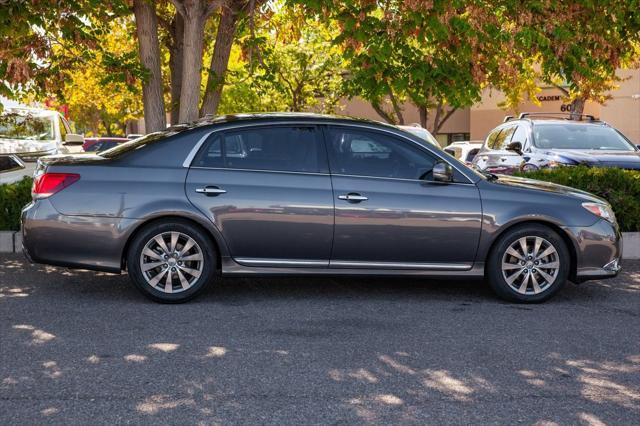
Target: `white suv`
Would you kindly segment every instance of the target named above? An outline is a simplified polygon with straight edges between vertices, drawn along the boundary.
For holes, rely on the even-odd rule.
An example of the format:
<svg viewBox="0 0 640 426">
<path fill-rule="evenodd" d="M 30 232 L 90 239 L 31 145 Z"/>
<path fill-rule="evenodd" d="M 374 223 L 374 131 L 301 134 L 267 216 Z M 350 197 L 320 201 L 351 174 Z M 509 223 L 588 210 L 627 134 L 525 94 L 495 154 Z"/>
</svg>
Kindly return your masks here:
<svg viewBox="0 0 640 426">
<path fill-rule="evenodd" d="M 14 107 L 5 109 L 0 116 L 0 155 L 9 155 L 14 154 L 25 160 L 33 160 L 41 156 L 61 153 L 80 152 L 85 138 L 81 135 L 72 133 L 68 123 L 64 117 L 58 112 L 44 109 Z"/>
</svg>

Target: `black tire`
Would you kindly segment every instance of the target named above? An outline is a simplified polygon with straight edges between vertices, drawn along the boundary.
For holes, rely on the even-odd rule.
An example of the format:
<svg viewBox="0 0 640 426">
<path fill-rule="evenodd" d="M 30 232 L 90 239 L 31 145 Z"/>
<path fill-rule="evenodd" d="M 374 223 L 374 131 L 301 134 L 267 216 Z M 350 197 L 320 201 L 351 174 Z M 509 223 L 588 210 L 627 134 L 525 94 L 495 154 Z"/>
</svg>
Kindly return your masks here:
<svg viewBox="0 0 640 426">
<path fill-rule="evenodd" d="M 565 286 L 569 274 L 571 261 L 569 252 L 565 242 L 555 231 L 543 225 L 535 224 L 523 224 L 508 230 L 498 238 L 491 251 L 486 264 L 486 273 L 490 286 L 499 297 L 508 301 L 522 303 L 539 303 L 548 300 Z M 536 237 L 543 239 L 543 247 L 553 246 L 556 252 L 533 266 L 535 256 L 531 261 L 525 254 L 524 259 L 516 258 L 507 252 L 513 244 L 517 245 L 516 249 L 520 246 L 520 239 L 525 238 L 525 245 L 532 250 L 526 250 L 531 254 L 537 241 Z M 541 291 L 536 294 L 533 285 L 533 279 L 543 281 L 548 284 L 547 288 L 538 286 Z M 536 265 L 551 265 L 558 261 L 557 270 L 553 271 Z M 507 280 L 520 271 L 519 266 L 523 267 L 521 274 L 511 285 Z M 541 275 L 542 271 L 548 276 L 553 275 L 554 280 L 550 282 Z M 503 262 L 507 258 L 505 263 L 510 269 L 503 270 Z M 531 274 L 534 278 L 526 278 L 527 273 Z M 539 250 L 538 254 L 543 254 L 545 250 Z M 519 249 L 517 254 L 522 254 L 523 250 Z M 515 265 L 519 265 L 515 270 L 511 272 Z M 525 278 L 529 279 L 525 285 L 524 281 Z M 524 284 L 524 293 L 521 291 Z"/>
<path fill-rule="evenodd" d="M 214 245 L 210 237 L 202 228 L 185 220 L 171 219 L 172 220 L 154 222 L 144 227 L 136 233 L 130 245 L 127 255 L 127 267 L 130 278 L 138 290 L 147 297 L 154 301 L 162 303 L 183 303 L 195 297 L 203 290 L 206 285 L 215 281 L 217 277 L 217 258 Z M 149 272 L 142 272 L 143 252 L 156 236 L 163 235 L 162 240 L 167 242 L 165 235 L 169 235 L 168 249 L 172 245 L 171 233 L 183 234 L 175 245 L 180 248 L 181 242 L 186 242 L 188 237 L 197 243 L 184 253 L 190 252 L 201 258 L 202 265 L 197 261 L 189 261 L 179 262 L 186 267 L 193 267 L 192 271 L 200 272 L 198 276 L 189 275 L 180 268 L 181 277 L 178 276 L 177 269 L 182 267 L 166 265 L 159 266 Z M 152 286 L 148 280 L 148 274 L 164 272 L 166 268 L 165 278 L 171 270 L 176 270 L 170 279 L 175 284 L 171 285 L 171 293 L 163 291 L 166 286 L 165 279 L 161 279 L 157 287 Z M 193 279 L 184 291 L 180 281 L 183 277 L 187 281 Z M 156 259 L 144 257 L 150 262 Z M 179 253 L 179 248 L 173 251 Z M 187 245 L 183 244 L 181 250 Z"/>
</svg>

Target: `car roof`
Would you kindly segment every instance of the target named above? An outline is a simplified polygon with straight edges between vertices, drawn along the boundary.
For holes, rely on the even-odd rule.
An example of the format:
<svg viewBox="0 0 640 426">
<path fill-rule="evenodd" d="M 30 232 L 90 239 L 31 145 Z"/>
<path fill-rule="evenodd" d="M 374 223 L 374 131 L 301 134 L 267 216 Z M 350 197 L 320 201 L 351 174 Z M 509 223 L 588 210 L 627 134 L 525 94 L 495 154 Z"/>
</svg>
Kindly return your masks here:
<svg viewBox="0 0 640 426">
<path fill-rule="evenodd" d="M 38 108 L 24 107 L 6 107 L 2 113 L 3 114 L 10 114 L 31 115 L 35 116 L 46 117 L 59 116 L 60 114 L 59 112 L 52 110 Z"/>
<path fill-rule="evenodd" d="M 263 121 L 267 122 L 290 121 L 303 121 L 334 122 L 342 122 L 346 124 L 360 123 L 380 126 L 384 126 L 391 129 L 397 129 L 397 127 L 389 124 L 373 120 L 338 115 L 294 112 L 266 112 L 264 113 L 253 113 L 231 114 L 215 116 L 206 116 L 192 123 L 174 125 L 166 130 L 172 130 L 179 131 L 203 126 L 227 124 L 239 122 L 250 122 Z"/>
</svg>

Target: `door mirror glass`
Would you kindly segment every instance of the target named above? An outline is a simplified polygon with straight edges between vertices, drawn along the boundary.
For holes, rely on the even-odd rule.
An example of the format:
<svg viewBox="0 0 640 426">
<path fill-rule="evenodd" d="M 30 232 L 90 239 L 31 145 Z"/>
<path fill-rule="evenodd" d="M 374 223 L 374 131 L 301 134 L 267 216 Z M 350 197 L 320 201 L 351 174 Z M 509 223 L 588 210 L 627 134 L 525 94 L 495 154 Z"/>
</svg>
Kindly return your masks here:
<svg viewBox="0 0 640 426">
<path fill-rule="evenodd" d="M 432 172 L 433 180 L 439 182 L 453 182 L 453 170 L 451 165 L 443 161 L 437 161 L 434 165 Z"/>
<path fill-rule="evenodd" d="M 506 148 L 506 150 L 514 152 L 520 155 L 522 154 L 522 143 L 517 141 L 515 141 L 510 143 L 509 143 Z"/>
<path fill-rule="evenodd" d="M 65 137 L 65 145 L 80 145 L 84 143 L 84 136 L 79 134 L 71 133 L 67 133 Z"/>
</svg>

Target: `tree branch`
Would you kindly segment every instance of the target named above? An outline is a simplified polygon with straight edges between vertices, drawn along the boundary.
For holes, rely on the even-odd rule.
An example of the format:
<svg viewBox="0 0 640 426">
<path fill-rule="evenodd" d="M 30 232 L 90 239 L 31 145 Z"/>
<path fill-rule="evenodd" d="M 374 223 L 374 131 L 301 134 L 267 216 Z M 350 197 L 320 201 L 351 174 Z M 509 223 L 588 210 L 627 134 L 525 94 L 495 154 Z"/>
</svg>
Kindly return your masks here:
<svg viewBox="0 0 640 426">
<path fill-rule="evenodd" d="M 169 0 L 171 4 L 175 7 L 179 14 L 180 13 L 184 18 L 186 15 L 186 11 L 183 2 L 180 0 Z"/>
<path fill-rule="evenodd" d="M 399 125 L 404 125 L 404 119 L 401 108 L 398 104 L 392 89 L 390 87 L 388 91 L 393 108 L 398 120 Z"/>
</svg>

